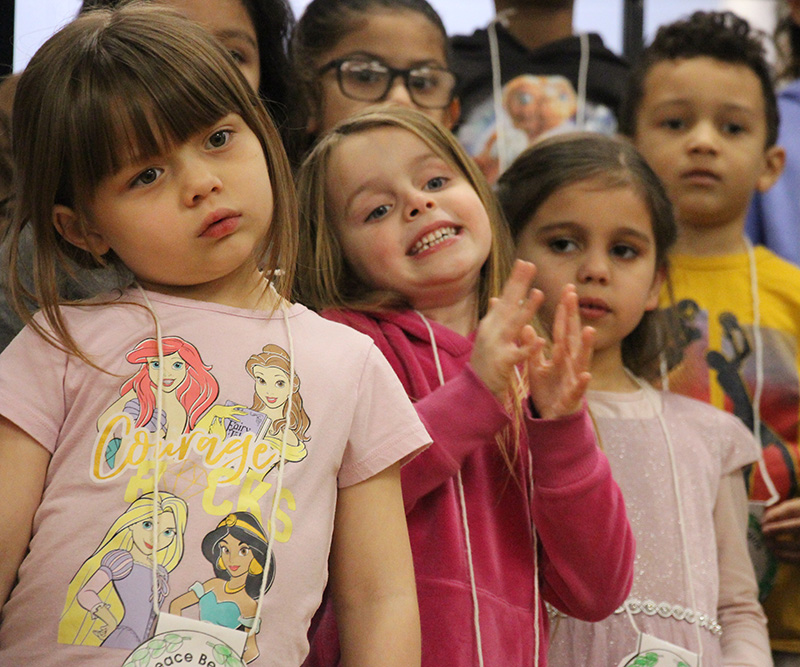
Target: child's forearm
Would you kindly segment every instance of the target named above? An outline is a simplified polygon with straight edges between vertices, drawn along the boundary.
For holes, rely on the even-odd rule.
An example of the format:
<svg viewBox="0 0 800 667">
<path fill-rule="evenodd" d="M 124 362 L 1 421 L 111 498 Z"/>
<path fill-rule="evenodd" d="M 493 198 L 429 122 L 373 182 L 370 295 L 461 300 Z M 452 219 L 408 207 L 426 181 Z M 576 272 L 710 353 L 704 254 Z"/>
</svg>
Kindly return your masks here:
<svg viewBox="0 0 800 667">
<path fill-rule="evenodd" d="M 330 561 L 332 590 L 339 629 L 342 660 L 347 667 L 395 666 L 412 667 L 420 664 L 420 629 L 413 564 L 400 491 L 399 463 L 363 482 L 341 489 L 337 503 L 334 532 Z"/>
<path fill-rule="evenodd" d="M 47 451 L 23 431 L 3 417 L 0 417 L 0 610 L 5 605 L 16 579 L 18 569 L 26 552 L 31 535 L 34 514 L 40 502 L 50 455 Z"/>
<path fill-rule="evenodd" d="M 747 550 L 747 494 L 741 472 L 736 471 L 721 479 L 714 509 L 714 517 L 719 567 L 719 599 L 717 613 L 723 632 L 721 639 L 724 665 L 743 667 L 771 665 L 771 656 L 765 616 L 757 598 L 758 590 L 755 576 Z"/>
<path fill-rule="evenodd" d="M 421 659 L 419 614 L 416 595 L 408 593 L 388 596 L 370 603 L 350 605 L 337 605 L 337 618 L 340 630 L 341 664 L 345 667 L 407 667 L 420 664 Z"/>
</svg>

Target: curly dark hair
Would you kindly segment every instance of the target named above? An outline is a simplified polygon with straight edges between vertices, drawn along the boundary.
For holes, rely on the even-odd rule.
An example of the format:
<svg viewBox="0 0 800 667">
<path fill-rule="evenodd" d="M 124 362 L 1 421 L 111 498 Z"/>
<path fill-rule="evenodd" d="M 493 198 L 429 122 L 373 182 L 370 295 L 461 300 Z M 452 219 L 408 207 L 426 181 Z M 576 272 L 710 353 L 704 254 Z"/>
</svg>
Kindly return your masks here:
<svg viewBox="0 0 800 667">
<path fill-rule="evenodd" d="M 800 78 L 800 26 L 793 19 L 786 9 L 783 9 L 774 32 L 774 39 L 778 56 L 778 81 L 788 81 Z"/>
<path fill-rule="evenodd" d="M 752 28 L 746 20 L 729 11 L 719 12 L 696 11 L 690 16 L 659 28 L 651 44 L 645 48 L 639 61 L 630 73 L 626 97 L 622 106 L 619 122 L 620 131 L 629 136 L 634 136 L 646 78 L 651 69 L 657 64 L 664 61 L 702 57 L 709 57 L 725 63 L 746 66 L 757 76 L 761 84 L 764 102 L 766 121 L 766 148 L 776 145 L 779 119 L 772 72 L 766 58 L 763 33 Z"/>
</svg>

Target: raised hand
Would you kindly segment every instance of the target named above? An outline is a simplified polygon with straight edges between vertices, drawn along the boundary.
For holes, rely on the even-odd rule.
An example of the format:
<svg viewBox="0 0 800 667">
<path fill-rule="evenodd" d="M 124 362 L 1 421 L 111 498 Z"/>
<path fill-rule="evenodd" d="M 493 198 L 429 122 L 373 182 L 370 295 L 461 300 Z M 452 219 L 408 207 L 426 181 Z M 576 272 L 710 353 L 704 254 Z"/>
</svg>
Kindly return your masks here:
<svg viewBox="0 0 800 667">
<path fill-rule="evenodd" d="M 536 269 L 533 264 L 518 259 L 500 296 L 491 299 L 487 313 L 480 321 L 470 362 L 477 375 L 500 401 L 504 401 L 510 388 L 515 367 L 533 355 L 537 357 L 546 342 L 537 335 L 531 324 L 533 318 L 543 299 L 542 292 L 531 288 Z"/>
<path fill-rule="evenodd" d="M 789 562 L 800 563 L 800 498 L 793 498 L 767 508 L 762 519 L 762 531 L 766 541 L 776 558 Z"/>
<path fill-rule="evenodd" d="M 578 307 L 578 299 L 574 285 L 564 285 L 559 303 L 556 308 L 552 330 L 552 345 L 549 359 L 543 347 L 537 347 L 532 351 L 528 363 L 528 373 L 531 399 L 542 418 L 553 419 L 575 413 L 580 407 L 591 377 L 589 370 L 592 358 L 595 330 L 590 327 L 582 327 Z"/>
</svg>

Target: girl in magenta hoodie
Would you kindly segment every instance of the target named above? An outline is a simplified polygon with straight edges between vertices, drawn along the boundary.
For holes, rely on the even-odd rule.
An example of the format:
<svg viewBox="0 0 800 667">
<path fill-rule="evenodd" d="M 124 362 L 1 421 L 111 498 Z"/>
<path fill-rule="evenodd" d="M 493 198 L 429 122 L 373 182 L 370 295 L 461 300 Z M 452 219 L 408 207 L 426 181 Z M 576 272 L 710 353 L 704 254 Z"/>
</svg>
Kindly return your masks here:
<svg viewBox="0 0 800 667">
<path fill-rule="evenodd" d="M 398 108 L 364 113 L 342 123 L 320 142 L 300 170 L 298 185 L 305 224 L 301 257 L 302 297 L 332 318 L 370 335 L 392 364 L 435 443 L 403 468 L 402 482 L 415 566 L 422 627 L 422 664 L 439 667 L 546 665 L 548 627 L 545 601 L 573 617 L 598 621 L 614 611 L 625 598 L 631 585 L 634 544 L 620 491 L 612 478 L 608 462 L 597 446 L 583 402 L 594 332 L 580 327 L 574 287 L 563 290 L 550 351 L 531 325 L 543 295 L 530 287 L 536 268 L 522 261 L 510 268 L 511 246 L 494 198 L 477 170 L 450 133 L 417 112 Z M 319 612 L 308 665 L 336 665 L 337 650 L 332 608 Z"/>
</svg>

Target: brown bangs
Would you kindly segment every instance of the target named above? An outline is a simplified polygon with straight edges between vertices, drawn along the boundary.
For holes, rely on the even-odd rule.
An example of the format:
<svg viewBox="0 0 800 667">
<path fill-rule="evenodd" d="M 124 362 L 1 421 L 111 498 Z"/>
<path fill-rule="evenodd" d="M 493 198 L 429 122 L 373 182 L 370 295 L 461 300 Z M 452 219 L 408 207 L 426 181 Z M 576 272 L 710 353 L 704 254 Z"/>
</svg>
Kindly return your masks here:
<svg viewBox="0 0 800 667">
<path fill-rule="evenodd" d="M 63 323 L 58 305 L 63 302 L 56 268 L 72 275 L 76 269 L 117 263 L 112 251 L 99 258 L 61 238 L 54 224 L 54 205 L 64 205 L 75 211 L 80 225 L 88 225 L 93 196 L 102 181 L 129 164 L 160 155 L 206 130 L 230 113 L 238 114 L 260 140 L 265 156 L 274 198 L 271 223 L 260 246 L 254 250 L 257 260 L 282 297 L 290 294 L 295 268 L 298 238 L 296 201 L 291 172 L 279 135 L 257 94 L 252 91 L 230 55 L 205 29 L 163 6 L 134 3 L 114 10 L 102 9 L 86 12 L 57 32 L 37 51 L 20 77 L 14 105 L 12 142 L 15 165 L 15 198 L 13 217 L 1 231 L 6 250 L 8 300 L 26 323 L 31 320 L 31 304 L 42 309 L 49 332 L 33 321 L 32 327 L 54 344 L 85 359 Z M 30 230 L 35 241 L 32 281 L 24 281 L 20 240 Z"/>
<path fill-rule="evenodd" d="M 241 82 L 236 81 L 237 75 L 222 55 L 212 50 L 197 48 L 196 40 L 184 39 L 180 33 L 160 41 L 124 38 L 114 34 L 113 25 L 97 40 L 96 48 L 85 51 L 82 63 L 77 63 L 69 84 L 73 89 L 68 97 L 73 100 L 70 111 L 68 135 L 76 145 L 67 148 L 66 156 L 74 156 L 72 163 L 66 165 L 65 174 L 70 182 L 63 190 L 82 194 L 91 193 L 104 178 L 117 172 L 127 164 L 157 156 L 204 130 L 229 113 L 238 113 L 263 138 L 263 125 L 253 112 L 252 92 Z M 82 196 L 79 202 L 59 201 L 67 205 L 81 207 L 87 200 Z"/>
</svg>

